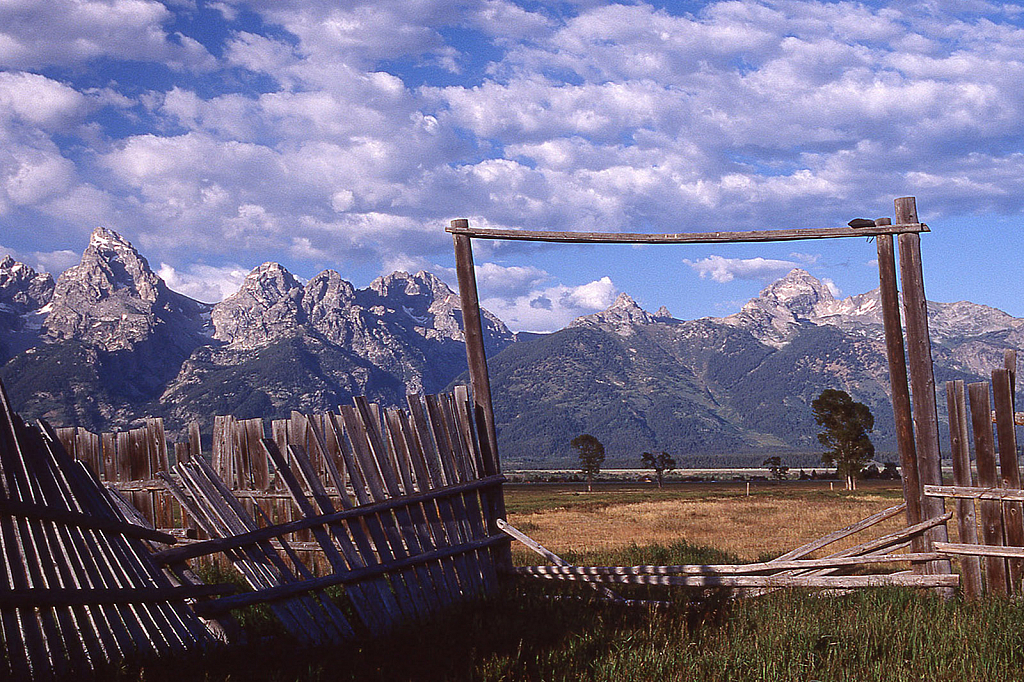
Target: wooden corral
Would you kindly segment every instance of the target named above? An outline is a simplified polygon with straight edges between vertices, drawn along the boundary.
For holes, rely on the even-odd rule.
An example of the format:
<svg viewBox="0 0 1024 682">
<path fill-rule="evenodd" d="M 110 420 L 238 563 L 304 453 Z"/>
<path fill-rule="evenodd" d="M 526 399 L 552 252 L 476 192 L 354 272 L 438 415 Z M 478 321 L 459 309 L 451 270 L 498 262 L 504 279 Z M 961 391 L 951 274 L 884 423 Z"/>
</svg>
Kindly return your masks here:
<svg viewBox="0 0 1024 682">
<path fill-rule="evenodd" d="M 407 409 L 381 408 L 360 398 L 332 413 L 272 421 L 269 435 L 262 421 L 215 417 L 209 454 L 204 452 L 198 426 L 190 425 L 186 440 L 169 447 L 161 420 L 147 420 L 145 427 L 111 435 L 27 425 L 12 412 L 0 385 L 0 625 L 4 652 L 0 674 L 15 679 L 71 678 L 109 660 L 195 649 L 232 634 L 230 609 L 264 602 L 297 641 L 319 644 L 386 632 L 402 621 L 428 616 L 459 602 L 495 592 L 503 575 L 590 583 L 602 599 L 625 602 L 609 585 L 638 584 L 730 589 L 748 595 L 784 587 L 846 589 L 883 585 L 937 588 L 947 593 L 960 582 L 949 557 L 962 557 L 965 593 L 1019 594 L 1024 573 L 1024 495 L 1017 466 L 1013 402 L 1015 355 L 992 378 L 1000 469 L 997 474 L 988 383 L 968 386 L 980 488 L 972 485 L 964 384 L 947 385 L 956 486 L 942 487 L 935 392 L 918 235 L 929 229 L 918 221 L 913 197 L 896 199 L 894 220 L 878 219 L 873 227 L 654 235 L 592 234 L 472 229 L 464 219 L 452 223 L 471 388 L 457 387 L 452 395 L 410 396 Z M 602 243 L 721 243 L 869 236 L 876 238 L 885 333 L 905 502 L 766 562 L 737 565 L 601 567 L 570 565 L 507 524 L 471 244 L 473 238 Z M 225 586 L 200 585 L 189 563 L 215 557 L 236 567 L 251 589 L 236 595 Z M 829 546 L 897 515 L 905 515 L 905 528 L 823 556 Z M 508 546 L 514 537 L 555 565 L 512 567 Z M 948 543 L 945 497 L 957 498 L 958 544 Z M 897 573 L 870 573 L 872 566 L 910 564 Z M 901 315 L 897 282 L 896 243 L 904 309 Z"/>
<path fill-rule="evenodd" d="M 466 321 L 466 342 L 475 407 L 493 435 L 493 410 L 482 334 L 478 334 L 480 313 L 472 251 L 472 239 L 538 241 L 583 244 L 693 244 L 761 242 L 874 236 L 877 246 L 883 320 L 905 500 L 904 511 L 908 528 L 919 528 L 921 523 L 929 524 L 924 532 L 912 536 L 912 550 L 919 555 L 934 555 L 934 543 L 948 543 L 943 499 L 924 494 L 924 486 L 942 484 L 938 420 L 920 246 L 920 233 L 930 231 L 919 219 L 914 197 L 900 197 L 894 201 L 895 219 L 881 218 L 865 227 L 823 228 L 729 232 L 652 234 L 592 233 L 472 228 L 466 219 L 453 220 L 448 230 L 453 236 L 463 314 Z M 915 562 L 912 569 L 917 574 L 952 576 L 950 561 L 943 556 L 935 556 L 926 564 Z M 896 242 L 899 247 L 899 275 L 902 286 L 903 316 L 900 311 L 897 283 Z"/>
</svg>

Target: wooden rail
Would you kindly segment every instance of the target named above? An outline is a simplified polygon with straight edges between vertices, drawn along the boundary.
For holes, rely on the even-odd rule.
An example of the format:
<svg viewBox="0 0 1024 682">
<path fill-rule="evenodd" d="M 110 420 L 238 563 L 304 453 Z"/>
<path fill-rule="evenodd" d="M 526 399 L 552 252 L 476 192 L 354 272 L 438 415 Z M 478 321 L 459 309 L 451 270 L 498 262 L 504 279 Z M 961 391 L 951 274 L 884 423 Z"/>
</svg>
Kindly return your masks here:
<svg viewBox="0 0 1024 682">
<path fill-rule="evenodd" d="M 916 222 L 861 228 L 839 227 L 779 229 L 746 231 L 689 232 L 655 234 L 637 233 L 569 232 L 534 230 L 502 229 L 469 227 L 467 221 L 455 221 L 446 229 L 449 233 L 473 238 L 522 241 L 574 243 L 647 244 L 691 244 L 765 242 L 858 237 L 929 232 L 927 225 Z"/>
</svg>

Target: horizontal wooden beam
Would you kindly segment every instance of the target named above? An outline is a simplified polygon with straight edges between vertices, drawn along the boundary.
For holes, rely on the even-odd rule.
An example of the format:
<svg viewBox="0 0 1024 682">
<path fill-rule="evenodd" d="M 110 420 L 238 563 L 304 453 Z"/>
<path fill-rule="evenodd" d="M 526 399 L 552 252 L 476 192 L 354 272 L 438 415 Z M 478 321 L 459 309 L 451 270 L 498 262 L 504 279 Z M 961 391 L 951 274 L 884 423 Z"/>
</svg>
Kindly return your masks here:
<svg viewBox="0 0 1024 682">
<path fill-rule="evenodd" d="M 745 575 L 784 570 L 852 566 L 908 562 L 926 562 L 940 559 L 944 556 L 935 552 L 929 553 L 908 553 L 786 561 L 778 562 L 762 562 L 746 564 L 695 565 L 668 565 L 660 566 L 650 565 L 628 566 L 578 566 L 566 565 L 529 567 L 532 574 L 605 576 L 603 575 Z"/>
<path fill-rule="evenodd" d="M 645 233 L 616 233 L 497 229 L 451 226 L 445 228 L 448 233 L 467 235 L 473 238 L 504 240 L 573 243 L 650 244 L 687 244 L 765 242 L 857 237 L 911 233 L 930 232 L 929 228 L 924 223 L 909 223 L 860 228 L 841 227 L 829 228 L 804 228 L 761 230 L 651 234 Z"/>
<path fill-rule="evenodd" d="M 85 529 L 110 533 L 168 544 L 174 544 L 178 541 L 175 536 L 148 528 L 129 523 L 68 510 L 3 498 L 0 498 L 0 515 L 19 517 L 52 522 Z"/>
<path fill-rule="evenodd" d="M 668 576 L 658 575 L 603 575 L 599 576 L 549 573 L 535 570 L 555 568 L 545 566 L 541 567 L 517 567 L 512 569 L 512 574 L 540 579 L 623 584 L 655 585 L 700 588 L 814 588 L 832 589 L 895 586 L 926 588 L 939 587 L 956 587 L 960 582 L 957 574 L 919 575 L 906 573 L 871 575 L 841 576 L 822 576 L 771 575 L 765 576 L 739 575 Z"/>
<path fill-rule="evenodd" d="M 236 585 L 224 584 L 159 587 L 94 589 L 36 588 L 7 591 L 0 591 L 0 607 L 27 608 L 45 608 L 90 605 L 133 604 L 154 604 L 166 602 L 182 601 L 186 599 L 229 594 L 238 590 Z"/>
<path fill-rule="evenodd" d="M 966 544 L 939 542 L 935 542 L 933 545 L 936 551 L 943 554 L 948 554 L 974 556 L 985 556 L 1011 558 L 1024 558 L 1024 548 L 1003 546 Z"/>
<path fill-rule="evenodd" d="M 1013 501 L 1024 501 L 1024 490 L 1016 489 L 1007 489 L 987 487 L 924 485 L 924 495 L 933 497 L 990 500 Z"/>
<path fill-rule="evenodd" d="M 211 539 L 153 553 L 150 557 L 160 565 L 167 565 L 209 554 L 227 551 L 264 541 L 297 531 L 358 518 L 394 509 L 502 484 L 506 479 L 502 474 L 460 484 L 435 489 L 419 494 L 393 498 L 383 502 L 366 505 L 334 513 L 309 517 L 223 538 Z"/>
<path fill-rule="evenodd" d="M 505 534 L 496 534 L 482 539 L 439 550 L 413 555 L 403 559 L 315 578 L 289 583 L 210 601 L 199 602 L 194 607 L 195 612 L 203 617 L 219 614 L 229 610 L 254 604 L 281 600 L 312 591 L 322 590 L 340 584 L 351 584 L 403 569 L 469 553 L 511 541 Z"/>
</svg>

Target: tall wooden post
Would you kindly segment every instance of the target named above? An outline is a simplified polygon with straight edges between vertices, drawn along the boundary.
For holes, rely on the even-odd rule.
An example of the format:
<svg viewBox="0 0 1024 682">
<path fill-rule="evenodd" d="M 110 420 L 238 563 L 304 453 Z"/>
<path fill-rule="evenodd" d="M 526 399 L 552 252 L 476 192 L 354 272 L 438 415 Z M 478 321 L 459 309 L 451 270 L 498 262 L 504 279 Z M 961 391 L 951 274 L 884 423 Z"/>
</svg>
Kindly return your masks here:
<svg viewBox="0 0 1024 682">
<path fill-rule="evenodd" d="M 1018 490 L 1021 488 L 1021 479 L 1017 456 L 1017 446 L 1014 417 L 1013 383 L 1010 370 L 1003 368 L 992 370 L 993 401 L 996 414 L 996 430 L 1001 478 L 999 487 Z M 1024 547 L 1024 507 L 1021 502 L 1003 502 L 1003 521 L 1006 546 Z M 1009 584 L 1011 594 L 1021 594 L 1021 582 L 1024 577 L 1024 559 L 1009 559 L 1007 563 Z"/>
<path fill-rule="evenodd" d="M 940 445 L 935 387 L 923 276 L 919 233 L 905 233 L 898 236 L 899 263 L 906 321 L 906 340 L 910 380 L 918 471 L 921 485 L 942 485 Z M 895 199 L 895 219 L 898 224 L 919 223 L 914 196 Z M 944 514 L 944 502 L 942 498 L 922 497 L 920 501 L 923 521 Z M 948 540 L 946 525 L 939 525 L 927 532 L 926 546 L 930 547 L 931 542 Z M 929 570 L 934 573 L 950 573 L 951 567 L 948 559 L 929 563 Z"/>
<path fill-rule="evenodd" d="M 453 239 L 467 359 L 475 414 L 485 475 L 489 476 L 501 473 L 488 371 L 487 367 L 481 316 L 472 250 L 471 237 L 463 234 L 454 234 Z M 506 517 L 503 494 L 487 496 L 489 534 L 501 533 L 496 524 L 497 519 Z M 511 568 L 511 556 L 507 546 L 502 546 L 498 558 L 498 564 Z M 452 228 L 468 228 L 468 219 L 451 220 Z"/>
<path fill-rule="evenodd" d="M 896 434 L 901 468 L 901 477 L 906 508 L 907 525 L 911 526 L 921 522 L 921 501 L 923 497 L 918 470 L 903 334 L 899 307 L 893 235 L 880 235 L 876 238 L 880 284 L 880 294 Z M 924 552 L 924 539 L 918 536 L 913 539 L 912 546 L 914 552 Z M 915 563 L 914 570 L 923 572 L 924 566 Z"/>
</svg>

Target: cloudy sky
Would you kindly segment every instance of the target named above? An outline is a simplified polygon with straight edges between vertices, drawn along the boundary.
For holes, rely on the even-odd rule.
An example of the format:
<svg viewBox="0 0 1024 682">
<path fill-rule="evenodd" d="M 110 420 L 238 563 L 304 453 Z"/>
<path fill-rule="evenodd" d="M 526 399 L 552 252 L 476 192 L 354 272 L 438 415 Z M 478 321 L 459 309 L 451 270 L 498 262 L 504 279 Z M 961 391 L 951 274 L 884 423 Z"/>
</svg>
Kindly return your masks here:
<svg viewBox="0 0 1024 682">
<path fill-rule="evenodd" d="M 452 247 L 444 228 L 453 217 L 481 226 L 567 230 L 665 232 L 844 225 L 852 217 L 892 216 L 892 198 L 912 194 L 933 232 L 922 236 L 927 292 L 933 300 L 973 299 L 1024 317 L 1020 280 L 1024 219 L 1024 6 L 967 0 L 874 3 L 771 0 L 664 2 L 461 0 L 166 0 L 0 0 L 0 250 L 55 274 L 78 259 L 92 229 L 102 224 L 127 236 L 175 289 L 209 302 L 230 294 L 251 267 L 275 259 L 303 278 L 332 267 L 359 287 L 393 269 L 427 269 L 451 280 Z M 628 292 L 650 311 L 664 304 L 679 318 L 726 314 L 791 267 L 803 267 L 847 295 L 877 287 L 873 245 L 859 239 L 759 245 L 624 247 L 476 243 L 476 259 L 484 302 L 514 329 L 551 330 Z"/>
</svg>

